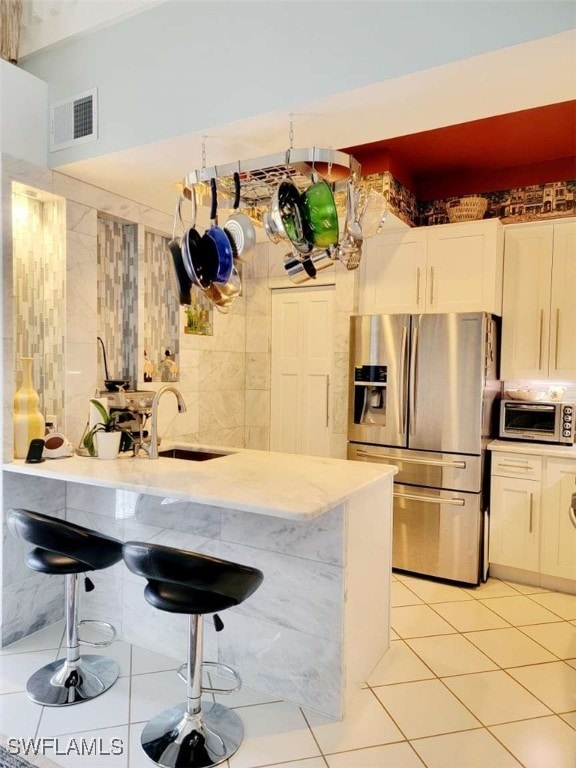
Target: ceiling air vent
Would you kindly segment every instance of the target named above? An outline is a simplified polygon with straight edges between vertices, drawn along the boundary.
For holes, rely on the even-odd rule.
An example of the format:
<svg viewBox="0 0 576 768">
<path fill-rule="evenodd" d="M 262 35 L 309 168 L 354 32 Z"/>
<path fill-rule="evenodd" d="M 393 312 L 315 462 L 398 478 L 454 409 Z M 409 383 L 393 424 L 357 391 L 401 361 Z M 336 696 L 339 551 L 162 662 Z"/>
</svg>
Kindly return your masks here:
<svg viewBox="0 0 576 768">
<path fill-rule="evenodd" d="M 66 99 L 52 105 L 50 109 L 50 148 L 53 152 L 83 143 L 97 140 L 97 90 L 96 88 L 70 99 Z"/>
</svg>

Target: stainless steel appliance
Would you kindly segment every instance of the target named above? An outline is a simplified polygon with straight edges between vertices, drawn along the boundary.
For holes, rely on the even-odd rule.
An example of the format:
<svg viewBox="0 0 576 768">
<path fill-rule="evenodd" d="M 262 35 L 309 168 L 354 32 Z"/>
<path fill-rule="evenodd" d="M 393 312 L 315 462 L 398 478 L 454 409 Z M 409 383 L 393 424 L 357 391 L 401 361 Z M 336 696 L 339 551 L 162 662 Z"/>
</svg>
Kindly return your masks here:
<svg viewBox="0 0 576 768">
<path fill-rule="evenodd" d="M 151 413 L 155 391 L 139 390 L 128 390 L 115 392 L 105 391 L 100 392 L 100 397 L 107 397 L 110 414 L 118 412 L 116 417 L 118 422 L 130 435 L 133 443 L 123 443 L 122 451 L 132 450 L 148 436 L 148 431 L 144 429 L 148 418 Z"/>
<path fill-rule="evenodd" d="M 574 414 L 575 404 L 549 401 L 527 402 L 504 398 L 501 402 L 499 437 L 507 439 L 514 439 L 528 441 L 557 443 L 572 445 L 575 441 Z"/>
<path fill-rule="evenodd" d="M 497 378 L 497 327 L 495 318 L 484 313 L 410 315 L 406 314 L 357 316 L 351 318 L 350 385 L 348 429 L 348 459 L 395 464 L 399 470 L 395 477 L 393 523 L 393 567 L 399 569 L 477 585 L 485 573 L 486 565 L 484 535 L 486 529 L 488 483 L 484 471 L 486 443 L 495 436 L 497 429 L 495 402 L 499 398 L 500 384 Z"/>
</svg>

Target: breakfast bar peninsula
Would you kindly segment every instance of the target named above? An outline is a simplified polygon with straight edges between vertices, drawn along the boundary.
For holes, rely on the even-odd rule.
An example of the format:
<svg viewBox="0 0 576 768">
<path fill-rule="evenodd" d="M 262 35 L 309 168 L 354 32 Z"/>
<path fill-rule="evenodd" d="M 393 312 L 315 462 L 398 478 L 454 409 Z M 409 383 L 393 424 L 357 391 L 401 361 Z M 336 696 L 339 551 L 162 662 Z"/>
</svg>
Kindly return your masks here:
<svg viewBox="0 0 576 768">
<path fill-rule="evenodd" d="M 390 605 L 392 484 L 395 468 L 336 459 L 241 449 L 215 449 L 210 460 L 195 461 L 164 456 L 156 460 L 127 456 L 108 461 L 76 456 L 34 464 L 15 461 L 3 465 L 4 513 L 12 507 L 22 507 L 62 518 L 121 539 L 153 542 L 223 558 L 259 568 L 265 574 L 262 586 L 250 599 L 224 614 L 225 629 L 217 634 L 210 619 L 205 624 L 204 659 L 232 665 L 247 685 L 336 718 L 343 717 L 346 705 L 388 648 Z M 122 639 L 178 659 L 186 659 L 187 623 L 180 616 L 156 612 L 143 598 L 144 582 L 121 564 L 90 575 L 97 589 L 82 594 L 81 617 L 111 621 Z M 63 617 L 63 580 L 29 571 L 23 562 L 27 546 L 4 533 L 2 567 L 2 645 L 8 644 Z M 162 445 L 178 457 L 193 449 L 203 459 L 202 446 Z"/>
</svg>

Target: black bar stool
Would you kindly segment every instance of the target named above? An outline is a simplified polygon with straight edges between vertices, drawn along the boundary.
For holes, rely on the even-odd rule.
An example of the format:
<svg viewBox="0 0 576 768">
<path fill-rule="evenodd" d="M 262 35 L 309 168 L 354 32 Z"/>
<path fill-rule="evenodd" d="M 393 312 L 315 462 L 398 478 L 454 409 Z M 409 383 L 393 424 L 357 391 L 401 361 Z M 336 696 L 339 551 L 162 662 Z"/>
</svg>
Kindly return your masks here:
<svg viewBox="0 0 576 768">
<path fill-rule="evenodd" d="M 218 612 L 243 602 L 258 588 L 264 577 L 258 569 L 196 553 L 142 542 L 126 542 L 123 548 L 125 562 L 129 570 L 149 580 L 143 594 L 149 603 L 160 610 L 189 615 L 188 659 L 186 680 L 188 701 L 163 711 L 148 722 L 143 731 L 141 739 L 143 748 L 149 758 L 163 768 L 209 768 L 223 762 L 236 752 L 243 738 L 243 724 L 235 712 L 220 704 L 202 700 L 202 666 L 203 614 Z"/>
<path fill-rule="evenodd" d="M 29 678 L 26 688 L 29 698 L 36 703 L 49 706 L 63 706 L 80 703 L 94 698 L 110 688 L 118 677 L 120 669 L 114 660 L 103 656 L 90 654 L 79 655 L 79 642 L 96 647 L 108 646 L 117 637 L 114 628 L 106 622 L 78 622 L 79 601 L 78 590 L 78 574 L 110 567 L 122 559 L 122 542 L 87 528 L 35 512 L 22 509 L 11 509 L 8 513 L 7 523 L 10 531 L 14 536 L 35 545 L 26 557 L 26 564 L 33 570 L 48 574 L 65 575 L 65 602 L 67 655 L 39 669 Z M 101 642 L 90 642 L 79 639 L 78 626 L 89 623 L 103 625 L 112 631 L 112 639 Z M 87 579 L 87 588 L 92 584 Z"/>
</svg>

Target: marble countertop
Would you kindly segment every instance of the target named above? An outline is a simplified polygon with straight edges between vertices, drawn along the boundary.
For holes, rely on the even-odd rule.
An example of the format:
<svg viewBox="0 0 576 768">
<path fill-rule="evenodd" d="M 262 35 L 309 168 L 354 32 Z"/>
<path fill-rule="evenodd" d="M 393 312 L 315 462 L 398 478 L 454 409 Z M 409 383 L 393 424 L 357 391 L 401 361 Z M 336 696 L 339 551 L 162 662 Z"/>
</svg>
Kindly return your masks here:
<svg viewBox="0 0 576 768">
<path fill-rule="evenodd" d="M 489 450 L 513 453 L 519 453 L 539 456 L 544 458 L 548 457 L 570 459 L 576 460 L 576 446 L 571 446 L 508 440 L 494 440 L 487 445 Z"/>
<path fill-rule="evenodd" d="M 222 507 L 292 519 L 314 518 L 333 508 L 364 488 L 383 481 L 397 472 L 395 467 L 330 458 L 233 448 L 218 448 L 163 441 L 161 450 L 178 447 L 230 452 L 212 460 L 194 461 L 164 457 L 154 460 L 123 455 L 114 461 L 76 456 L 63 459 L 47 460 L 38 464 L 26 464 L 23 459 L 3 464 L 2 470 L 31 475 L 174 498 Z"/>
</svg>

